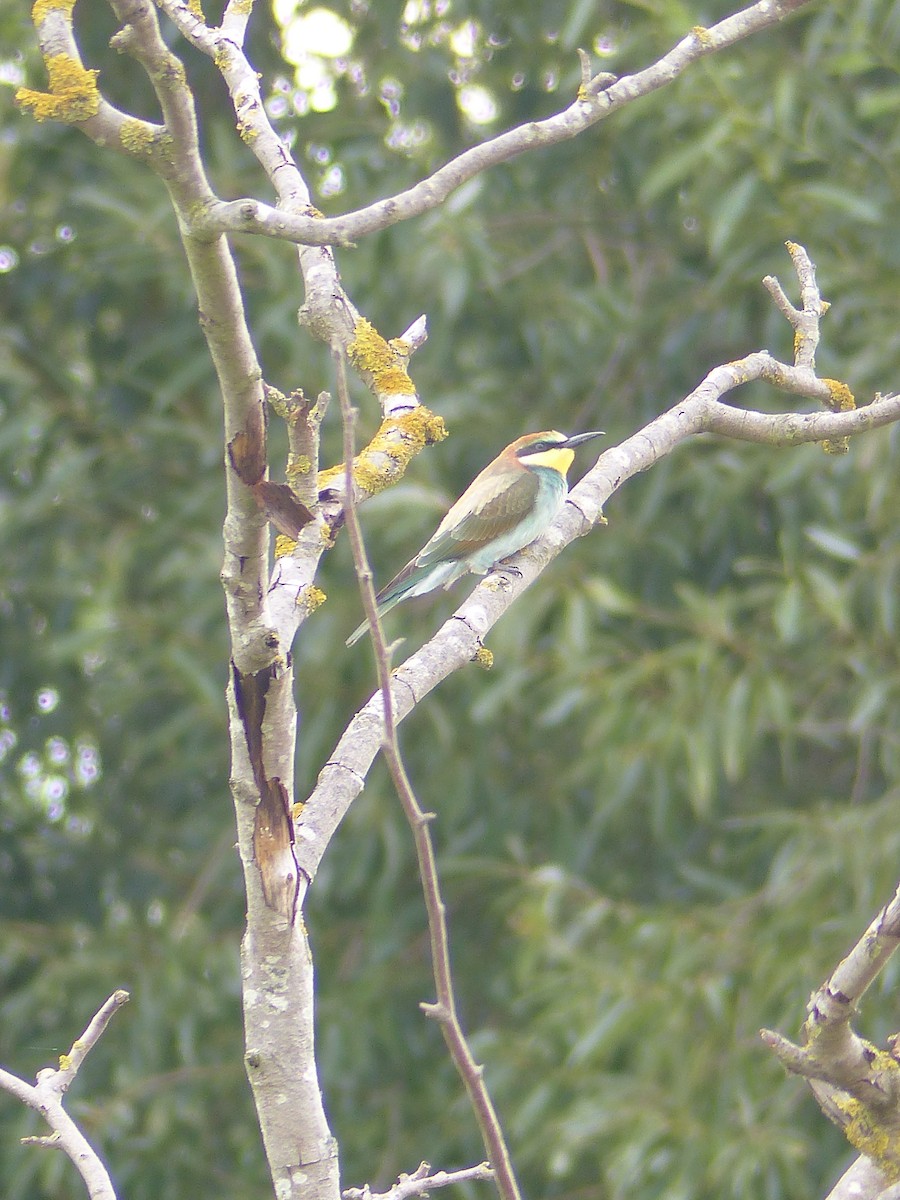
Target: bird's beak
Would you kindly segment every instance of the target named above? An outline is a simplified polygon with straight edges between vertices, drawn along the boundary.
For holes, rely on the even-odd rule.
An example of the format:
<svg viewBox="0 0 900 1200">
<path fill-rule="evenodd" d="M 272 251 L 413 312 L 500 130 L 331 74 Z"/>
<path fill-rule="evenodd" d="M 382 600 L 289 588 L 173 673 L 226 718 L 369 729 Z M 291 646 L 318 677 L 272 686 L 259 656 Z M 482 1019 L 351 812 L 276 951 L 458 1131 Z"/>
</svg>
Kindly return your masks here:
<svg viewBox="0 0 900 1200">
<path fill-rule="evenodd" d="M 592 431 L 571 436 L 566 439 L 565 446 L 571 448 L 595 438 L 604 435 L 605 431 Z"/>
</svg>

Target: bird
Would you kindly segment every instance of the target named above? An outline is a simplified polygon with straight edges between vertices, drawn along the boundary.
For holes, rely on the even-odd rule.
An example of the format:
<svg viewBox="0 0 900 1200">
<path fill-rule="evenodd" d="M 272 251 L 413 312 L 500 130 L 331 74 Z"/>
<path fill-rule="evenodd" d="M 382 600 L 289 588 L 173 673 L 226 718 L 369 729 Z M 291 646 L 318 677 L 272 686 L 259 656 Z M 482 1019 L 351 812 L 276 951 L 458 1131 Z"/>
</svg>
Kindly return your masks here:
<svg viewBox="0 0 900 1200">
<path fill-rule="evenodd" d="M 408 564 L 375 596 L 379 617 L 384 615 L 405 599 L 429 593 L 439 587 L 446 589 L 467 573 L 482 575 L 538 538 L 550 524 L 564 502 L 568 490 L 567 474 L 574 458 L 574 447 L 604 434 L 601 430 L 569 436 L 554 430 L 526 434 L 514 441 L 481 471 L 447 513 L 430 539 Z M 363 621 L 345 642 L 351 647 L 368 628 Z"/>
</svg>

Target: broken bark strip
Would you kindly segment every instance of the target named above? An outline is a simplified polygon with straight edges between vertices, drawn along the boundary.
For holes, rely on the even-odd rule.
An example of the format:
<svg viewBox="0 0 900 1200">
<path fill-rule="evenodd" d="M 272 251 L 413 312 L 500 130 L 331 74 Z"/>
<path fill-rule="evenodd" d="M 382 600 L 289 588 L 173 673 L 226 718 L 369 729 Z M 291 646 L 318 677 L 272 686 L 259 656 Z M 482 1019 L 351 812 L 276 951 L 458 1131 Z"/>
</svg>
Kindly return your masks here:
<svg viewBox="0 0 900 1200">
<path fill-rule="evenodd" d="M 264 899 L 268 907 L 281 914 L 292 924 L 295 916 L 299 884 L 299 868 L 294 851 L 294 834 L 288 791 L 280 777 L 267 775 L 264 760 L 264 727 L 268 693 L 277 671 L 275 664 L 254 673 L 241 674 L 232 661 L 232 667 L 236 705 L 244 731 L 249 759 L 259 798 L 255 812 L 253 838 L 254 859 L 259 870 Z"/>
</svg>

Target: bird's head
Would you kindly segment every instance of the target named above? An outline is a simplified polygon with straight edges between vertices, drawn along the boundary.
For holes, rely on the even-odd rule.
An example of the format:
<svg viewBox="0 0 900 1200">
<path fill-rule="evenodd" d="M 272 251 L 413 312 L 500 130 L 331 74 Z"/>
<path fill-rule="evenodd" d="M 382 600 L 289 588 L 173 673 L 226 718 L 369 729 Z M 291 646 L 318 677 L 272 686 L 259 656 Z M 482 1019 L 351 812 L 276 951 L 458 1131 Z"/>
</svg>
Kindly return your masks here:
<svg viewBox="0 0 900 1200">
<path fill-rule="evenodd" d="M 554 430 L 549 430 L 525 435 L 512 443 L 507 449 L 506 454 L 517 459 L 519 464 L 526 469 L 547 468 L 555 470 L 565 478 L 574 458 L 574 448 L 584 442 L 602 435 L 603 431 L 595 431 L 569 436 Z"/>
</svg>

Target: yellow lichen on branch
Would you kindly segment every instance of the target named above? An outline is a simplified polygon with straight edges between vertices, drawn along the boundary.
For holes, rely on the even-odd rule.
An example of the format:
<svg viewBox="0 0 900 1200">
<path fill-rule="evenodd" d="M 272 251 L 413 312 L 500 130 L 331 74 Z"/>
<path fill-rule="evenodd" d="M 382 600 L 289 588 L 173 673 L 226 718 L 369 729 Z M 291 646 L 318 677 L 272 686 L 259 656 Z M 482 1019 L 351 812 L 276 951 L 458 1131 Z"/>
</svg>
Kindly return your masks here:
<svg viewBox="0 0 900 1200">
<path fill-rule="evenodd" d="M 76 0 L 34 0 L 31 15 L 33 23 L 37 29 L 50 13 L 57 12 L 61 13 L 68 22 L 72 22 L 72 15 Z"/>
<path fill-rule="evenodd" d="M 359 371 L 370 376 L 379 395 L 415 395 L 415 388 L 405 366 L 407 355 L 403 354 L 404 344 L 398 339 L 396 343 L 389 343 L 366 318 L 360 318 L 356 323 L 353 340 L 346 350 L 350 361 Z"/>
<path fill-rule="evenodd" d="M 481 645 L 473 657 L 472 662 L 483 670 L 492 670 L 494 659 L 493 653 L 485 647 Z"/>
<path fill-rule="evenodd" d="M 287 477 L 289 482 L 293 482 L 298 478 L 308 475 L 311 469 L 312 463 L 310 459 L 307 455 L 297 455 L 290 458 L 286 472 Z"/>
<path fill-rule="evenodd" d="M 314 585 L 310 584 L 302 590 L 298 598 L 298 604 L 311 614 L 325 602 L 327 598 L 325 593 L 320 589 Z"/>
<path fill-rule="evenodd" d="M 828 388 L 830 395 L 829 407 L 835 412 L 853 411 L 856 407 L 855 399 L 848 386 L 841 381 L 827 378 L 822 380 Z M 849 449 L 849 438 L 844 437 L 833 439 L 827 439 L 822 442 L 822 448 L 825 453 L 831 455 L 839 455 L 847 453 Z"/>
<path fill-rule="evenodd" d="M 156 148 L 162 144 L 162 138 L 155 126 L 138 118 L 132 117 L 127 117 L 122 125 L 120 133 L 120 141 L 123 149 L 128 153 L 139 158 L 148 158 Z"/>
<path fill-rule="evenodd" d="M 293 553 L 297 546 L 297 540 L 284 534 L 278 534 L 275 540 L 274 555 L 275 559 L 281 558 Z"/>
<path fill-rule="evenodd" d="M 363 494 L 371 497 L 399 480 L 405 472 L 409 462 L 426 446 L 442 441 L 448 434 L 442 418 L 421 405 L 410 412 L 385 420 L 369 445 L 355 457 L 353 469 L 354 479 Z M 340 486 L 344 473 L 344 464 L 319 472 L 318 489 L 320 494 L 336 483 Z"/>
<path fill-rule="evenodd" d="M 851 411 L 856 408 L 855 399 L 848 386 L 839 380 L 826 378 L 821 381 L 828 387 L 831 398 L 830 408 L 836 412 Z"/>
<path fill-rule="evenodd" d="M 900 1157 L 898 1153 L 896 1131 L 885 1127 L 858 1098 L 835 1098 L 835 1103 L 848 1121 L 844 1129 L 845 1137 L 854 1148 L 874 1161 L 890 1182 L 897 1182 L 900 1178 Z"/>
<path fill-rule="evenodd" d="M 65 54 L 49 55 L 45 60 L 49 84 L 49 92 L 41 92 L 26 88 L 19 88 L 15 96 L 16 104 L 23 109 L 30 110 L 35 121 L 56 120 L 71 124 L 80 123 L 95 115 L 99 111 L 100 96 L 96 83 L 98 71 L 86 69 L 76 60 Z"/>
</svg>

